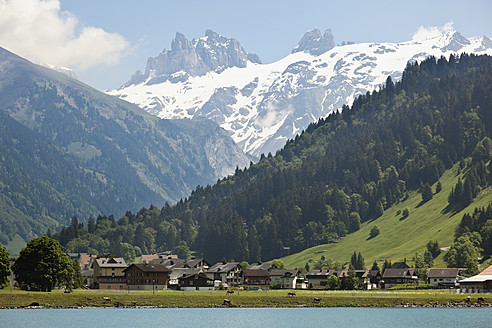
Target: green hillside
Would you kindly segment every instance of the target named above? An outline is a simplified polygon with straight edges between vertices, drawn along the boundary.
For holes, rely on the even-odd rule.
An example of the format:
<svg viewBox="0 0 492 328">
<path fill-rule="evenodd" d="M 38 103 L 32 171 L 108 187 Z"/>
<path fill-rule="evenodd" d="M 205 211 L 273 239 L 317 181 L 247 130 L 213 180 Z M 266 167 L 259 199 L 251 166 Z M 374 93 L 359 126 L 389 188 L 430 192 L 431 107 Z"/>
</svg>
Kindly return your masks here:
<svg viewBox="0 0 492 328">
<path fill-rule="evenodd" d="M 440 180 L 443 188 L 439 193 L 435 194 L 433 199 L 423 204 L 421 194 L 414 192 L 406 199 L 386 210 L 383 215 L 375 220 L 362 224 L 359 230 L 330 244 L 325 244 L 310 248 L 298 253 L 281 258 L 287 268 L 302 268 L 308 262 L 319 260 L 322 255 L 342 263 L 348 262 L 354 251 L 361 252 L 367 265 L 371 265 L 375 260 L 381 265 L 384 260 L 399 261 L 406 259 L 410 261 L 416 252 L 422 253 L 426 248 L 427 241 L 438 240 L 440 247 L 450 246 L 453 242 L 455 230 L 462 218 L 464 213 L 471 213 L 477 207 L 487 207 L 492 201 L 492 187 L 488 187 L 482 191 L 472 204 L 458 211 L 449 210 L 447 198 L 452 188 L 463 174 L 457 174 L 458 170 L 457 165 L 444 173 Z M 380 234 L 369 240 L 370 229 L 375 226 L 379 228 Z M 435 267 L 445 267 L 442 253 L 435 261 Z M 410 213 L 407 218 L 403 218 L 402 212 L 407 207 Z M 431 188 L 435 193 L 435 184 Z"/>
<path fill-rule="evenodd" d="M 199 187 L 186 199 L 171 207 L 143 209 L 137 213 L 128 213 L 117 222 L 102 220 L 95 222 L 96 228 L 79 228 L 73 225 L 54 236 L 71 251 L 85 251 L 96 248 L 100 251 L 134 247 L 150 250 L 172 250 L 181 241 L 211 262 L 227 259 L 254 261 L 280 258 L 287 250 L 297 253 L 314 246 L 342 240 L 346 246 L 330 245 L 330 257 L 347 261 L 354 250 L 362 252 L 367 259 L 410 257 L 431 239 L 437 239 L 446 246 L 451 244 L 455 227 L 461 219 L 461 209 L 479 201 L 492 183 L 492 96 L 492 57 L 464 55 L 446 59 L 430 58 L 419 64 L 409 64 L 403 74 L 402 80 L 395 84 L 389 77 L 381 90 L 358 97 L 351 107 L 344 106 L 342 111 L 319 120 L 273 155 L 262 156 L 259 162 L 244 170 L 237 169 L 234 175 L 219 181 L 213 186 Z M 372 240 L 366 240 L 374 223 L 379 225 L 382 233 Z M 440 180 L 445 189 L 433 197 L 431 189 Z M 480 218 L 470 231 L 480 232 L 486 221 Z M 404 219 L 396 213 L 407 207 L 411 214 Z M 307 262 L 308 256 L 302 260 L 291 260 L 288 264 Z M 460 178 L 452 171 L 459 162 Z M 422 205 L 419 190 L 428 198 Z M 482 217 L 492 217 L 492 209 Z M 326 245 L 313 251 L 326 251 Z M 448 196 L 453 188 L 453 194 L 448 205 Z M 359 246 L 369 244 L 367 251 Z"/>
<path fill-rule="evenodd" d="M 87 222 L 90 216 L 96 217 L 100 214 L 122 215 L 128 210 L 134 211 L 151 204 L 163 205 L 166 201 L 175 202 L 189 194 L 196 186 L 211 183 L 239 165 L 247 163 L 247 158 L 237 147 L 229 136 L 216 124 L 207 120 L 161 120 L 148 114 L 137 106 L 98 91 L 83 83 L 62 74 L 34 64 L 0 47 L 0 243 L 7 245 L 14 255 L 22 239 L 26 241 L 46 233 L 49 228 L 53 232 L 70 223 L 74 215 L 82 222 Z M 216 161 L 216 154 L 222 155 L 223 162 Z"/>
</svg>

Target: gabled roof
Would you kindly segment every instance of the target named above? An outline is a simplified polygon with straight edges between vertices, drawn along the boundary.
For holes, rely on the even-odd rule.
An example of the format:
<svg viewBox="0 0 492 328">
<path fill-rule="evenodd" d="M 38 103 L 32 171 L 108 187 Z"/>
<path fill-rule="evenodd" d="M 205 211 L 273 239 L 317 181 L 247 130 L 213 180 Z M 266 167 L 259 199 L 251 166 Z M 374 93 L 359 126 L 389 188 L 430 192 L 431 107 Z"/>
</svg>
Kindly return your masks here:
<svg viewBox="0 0 492 328">
<path fill-rule="evenodd" d="M 270 276 L 291 277 L 293 277 L 298 275 L 299 270 L 273 270 L 270 272 Z"/>
<path fill-rule="evenodd" d="M 215 264 L 207 270 L 207 273 L 226 273 L 231 271 L 235 269 L 239 266 L 240 268 L 240 263 L 238 262 L 229 262 L 225 263 L 221 262 L 219 262 Z"/>
<path fill-rule="evenodd" d="M 160 272 L 165 272 L 169 273 L 172 271 L 166 267 L 162 265 L 156 264 L 133 264 L 124 270 L 125 272 L 129 270 L 130 268 L 135 267 L 142 271 L 143 272 L 155 272 L 153 273 Z"/>
<path fill-rule="evenodd" d="M 99 258 L 95 259 L 96 262 L 100 268 L 107 267 L 124 268 L 128 267 L 124 259 L 120 257 L 115 258 L 111 257 L 112 258 Z"/>
<path fill-rule="evenodd" d="M 249 270 L 266 270 L 270 271 L 277 268 L 275 264 L 270 262 L 265 263 L 259 262 L 249 265 L 246 269 Z"/>
<path fill-rule="evenodd" d="M 369 275 L 369 270 L 355 270 L 356 274 L 356 277 L 361 278 L 367 278 Z"/>
<path fill-rule="evenodd" d="M 169 259 L 165 258 L 167 259 L 156 259 L 151 261 L 151 263 L 156 264 L 160 264 L 165 266 L 169 268 L 193 268 L 197 267 L 206 266 L 208 265 L 206 261 L 203 259 Z"/>
<path fill-rule="evenodd" d="M 169 279 L 172 280 L 177 280 L 178 278 L 192 274 L 196 274 L 200 272 L 202 270 L 199 268 L 173 268 L 169 276 Z"/>
<path fill-rule="evenodd" d="M 488 281 L 492 281 L 492 265 L 487 268 L 476 275 L 459 281 L 460 285 L 462 283 L 475 283 L 480 282 L 480 283 Z"/>
<path fill-rule="evenodd" d="M 90 260 L 91 258 L 95 258 L 95 255 L 84 254 L 80 254 L 80 260 L 83 265 L 88 265 L 90 264 Z"/>
<path fill-rule="evenodd" d="M 484 270 L 479 273 L 478 275 L 492 275 L 492 265 L 490 266 Z"/>
<path fill-rule="evenodd" d="M 204 279 L 213 281 L 213 279 L 209 278 L 206 274 L 202 272 L 197 272 L 199 273 L 191 273 L 178 278 L 178 280 L 187 279 L 188 279 L 197 275 L 200 277 L 204 278 Z"/>
<path fill-rule="evenodd" d="M 458 268 L 432 268 L 428 270 L 428 278 L 455 278 L 459 275 L 460 269 Z"/>
<path fill-rule="evenodd" d="M 383 274 L 383 278 L 411 278 L 414 274 L 415 270 L 411 268 L 407 269 L 401 269 L 389 268 L 385 270 Z"/>
<path fill-rule="evenodd" d="M 392 264 L 391 268 L 394 269 L 404 269 L 411 268 L 404 262 L 396 262 Z"/>
<path fill-rule="evenodd" d="M 166 253 L 158 253 L 156 254 L 147 254 L 149 255 L 143 254 L 141 256 L 141 262 L 145 262 L 149 263 L 154 260 L 156 260 L 163 259 L 161 260 L 174 259 L 174 260 L 178 259 L 177 255 Z"/>
</svg>

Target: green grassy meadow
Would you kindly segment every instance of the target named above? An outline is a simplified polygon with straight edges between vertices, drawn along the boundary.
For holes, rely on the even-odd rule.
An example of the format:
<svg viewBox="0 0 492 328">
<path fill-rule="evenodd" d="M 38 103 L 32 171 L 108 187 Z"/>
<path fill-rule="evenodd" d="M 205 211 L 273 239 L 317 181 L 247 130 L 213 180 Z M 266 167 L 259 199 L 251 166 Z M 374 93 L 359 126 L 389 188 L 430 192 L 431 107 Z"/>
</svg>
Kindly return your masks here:
<svg viewBox="0 0 492 328">
<path fill-rule="evenodd" d="M 0 308 L 20 308 L 27 307 L 35 302 L 44 307 L 51 308 L 106 307 L 161 307 L 165 308 L 216 307 L 386 307 L 409 306 L 465 306 L 470 305 L 465 300 L 468 295 L 451 293 L 447 290 L 425 291 L 315 291 L 308 290 L 296 291 L 296 296 L 288 296 L 288 290 L 262 291 L 235 291 L 234 295 L 229 295 L 224 291 L 158 291 L 154 294 L 150 291 L 129 291 L 85 290 L 78 290 L 68 293 L 58 290 L 50 292 L 29 292 L 17 290 L 4 289 L 0 291 Z M 485 306 L 490 306 L 492 294 L 479 294 L 486 299 Z M 477 295 L 472 295 L 471 304 L 476 305 L 478 301 Z M 230 300 L 230 304 L 224 305 L 224 299 Z"/>
<path fill-rule="evenodd" d="M 411 193 L 408 198 L 386 210 L 382 216 L 373 221 L 363 223 L 358 231 L 340 239 L 335 243 L 321 245 L 307 249 L 301 252 L 287 256 L 281 259 L 285 264 L 287 268 L 299 268 L 304 267 L 306 262 L 311 261 L 310 266 L 323 255 L 336 261 L 343 263 L 348 262 L 354 251 L 361 253 L 365 260 L 366 266 L 371 266 L 375 259 L 381 266 L 385 259 L 395 262 L 406 259 L 409 263 L 416 252 L 421 253 L 425 251 L 427 242 L 431 240 L 437 240 L 440 247 L 450 246 L 453 241 L 455 229 L 465 213 L 470 213 L 477 207 L 487 207 L 492 201 L 492 188 L 484 189 L 474 201 L 473 203 L 457 212 L 449 209 L 447 199 L 450 192 L 462 174 L 458 174 L 458 165 L 445 172 L 441 178 L 442 190 L 433 196 L 433 199 L 423 204 L 421 196 L 418 192 Z M 369 232 L 374 225 L 380 229 L 380 234 L 373 239 L 369 239 Z M 446 267 L 443 258 L 443 252 L 434 262 L 434 267 Z M 408 217 L 404 218 L 401 213 L 407 207 L 410 213 Z M 431 189 L 435 191 L 436 184 Z"/>
</svg>

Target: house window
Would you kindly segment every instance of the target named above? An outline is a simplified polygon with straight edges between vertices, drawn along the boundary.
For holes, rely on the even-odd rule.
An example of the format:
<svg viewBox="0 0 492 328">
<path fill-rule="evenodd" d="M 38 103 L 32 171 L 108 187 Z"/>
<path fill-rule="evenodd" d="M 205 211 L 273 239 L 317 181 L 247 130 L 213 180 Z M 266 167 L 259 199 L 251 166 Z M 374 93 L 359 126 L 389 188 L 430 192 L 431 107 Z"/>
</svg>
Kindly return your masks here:
<svg viewBox="0 0 492 328">
<path fill-rule="evenodd" d="M 192 280 L 190 280 L 189 283 L 190 286 L 194 285 L 194 281 Z"/>
<path fill-rule="evenodd" d="M 127 276 L 130 277 L 131 277 L 131 273 L 128 273 Z"/>
<path fill-rule="evenodd" d="M 111 285 L 108 285 L 108 289 L 111 289 Z"/>
<path fill-rule="evenodd" d="M 127 284 L 131 284 L 131 279 L 128 279 L 127 282 Z"/>
<path fill-rule="evenodd" d="M 150 283 L 150 279 L 146 279 L 145 281 L 146 283 Z"/>
</svg>

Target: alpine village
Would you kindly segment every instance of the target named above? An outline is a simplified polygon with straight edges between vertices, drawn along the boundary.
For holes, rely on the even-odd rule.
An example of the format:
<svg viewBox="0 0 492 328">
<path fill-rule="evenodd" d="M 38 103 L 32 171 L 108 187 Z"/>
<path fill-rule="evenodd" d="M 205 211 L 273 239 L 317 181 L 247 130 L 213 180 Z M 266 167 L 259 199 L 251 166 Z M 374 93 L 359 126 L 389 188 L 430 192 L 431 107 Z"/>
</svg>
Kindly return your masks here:
<svg viewBox="0 0 492 328">
<path fill-rule="evenodd" d="M 420 47 L 430 45 L 424 54 L 411 53 L 400 71 L 382 70 L 371 83 L 361 84 L 378 71 L 377 53 L 391 61 L 394 44 L 333 44 L 331 33 L 308 32 L 288 58 L 293 58 L 279 75 L 296 78 L 278 78 L 263 97 L 277 97 L 277 103 L 292 107 L 273 85 L 288 80 L 298 110 L 314 97 L 323 109 L 311 122 L 283 138 L 250 140 L 238 143 L 213 115 L 235 110 L 236 98 L 258 101 L 262 78 L 244 82 L 242 89 L 226 85 L 205 101 L 192 119 L 157 119 L 158 108 L 132 100 L 130 91 L 155 85 L 178 85 L 187 77 L 215 74 L 217 79 L 230 69 L 241 70 L 263 66 L 255 54 L 247 54 L 237 41 L 207 30 L 205 38 L 189 41 L 178 32 L 171 49 L 150 60 L 145 73 L 137 72 L 122 89 L 102 93 L 63 73 L 35 64 L 0 47 L 0 257 L 0 307 L 46 306 L 50 307 L 119 306 L 297 306 L 302 296 L 307 306 L 402 306 L 410 303 L 420 306 L 492 306 L 492 56 L 492 40 L 487 37 L 470 40 L 453 31 L 419 43 Z M 235 54 L 219 53 L 228 58 L 227 66 L 211 66 L 203 52 L 215 44 L 199 47 L 201 42 L 236 43 Z M 324 96 L 343 92 L 327 82 L 351 77 L 360 84 L 339 106 L 321 103 Z M 199 66 L 184 66 L 159 76 L 159 69 L 192 52 Z M 338 57 L 371 50 L 375 57 L 358 56 L 361 68 L 354 68 Z M 209 303 L 164 303 L 179 297 L 209 297 Z M 59 305 L 49 294 L 61 298 L 79 295 L 80 299 Z M 264 298 L 242 304 L 241 295 L 258 295 Z M 361 303 L 337 303 L 345 296 L 356 296 Z M 247 110 L 266 109 L 267 105 L 247 105 Z M 322 70 L 337 63 L 332 76 Z M 247 65 L 230 61 L 241 56 Z M 385 304 L 384 295 L 396 296 Z M 414 292 L 423 297 L 409 301 Z"/>
</svg>

